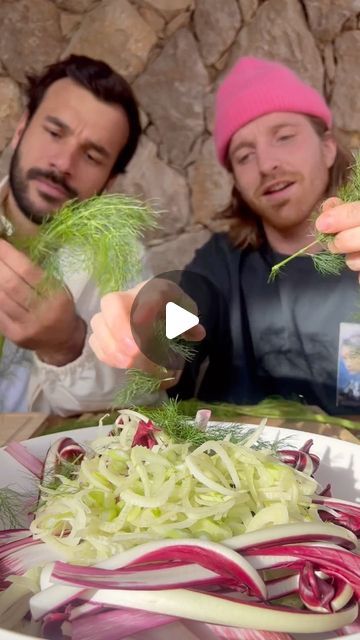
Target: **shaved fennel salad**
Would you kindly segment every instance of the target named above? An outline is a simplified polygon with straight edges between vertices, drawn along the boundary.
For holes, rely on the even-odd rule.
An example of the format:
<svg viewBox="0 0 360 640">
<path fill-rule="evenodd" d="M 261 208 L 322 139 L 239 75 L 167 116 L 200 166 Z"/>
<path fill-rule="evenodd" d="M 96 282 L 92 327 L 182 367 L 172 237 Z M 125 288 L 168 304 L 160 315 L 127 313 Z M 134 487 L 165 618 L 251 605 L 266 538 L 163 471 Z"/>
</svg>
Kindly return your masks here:
<svg viewBox="0 0 360 640">
<path fill-rule="evenodd" d="M 112 427 L 100 423 L 94 440 L 83 445 L 64 435 L 51 445 L 44 460 L 38 459 L 19 443 L 12 443 L 4 449 L 39 481 L 39 495 L 35 506 L 27 505 L 31 512 L 29 528 L 17 527 L 0 531 L 0 627 L 34 636 L 57 640 L 148 640 L 165 637 L 199 640 L 226 638 L 249 640 L 292 640 L 295 634 L 349 633 L 357 629 L 360 597 L 360 505 L 331 497 L 331 486 L 321 487 L 315 478 L 320 460 L 312 451 L 311 439 L 298 450 L 280 442 L 275 446 L 262 440 L 263 425 L 250 432 L 206 428 L 211 412 L 199 410 L 193 424 L 177 413 L 175 403 L 146 416 L 131 410 L 122 410 Z"/>
</svg>

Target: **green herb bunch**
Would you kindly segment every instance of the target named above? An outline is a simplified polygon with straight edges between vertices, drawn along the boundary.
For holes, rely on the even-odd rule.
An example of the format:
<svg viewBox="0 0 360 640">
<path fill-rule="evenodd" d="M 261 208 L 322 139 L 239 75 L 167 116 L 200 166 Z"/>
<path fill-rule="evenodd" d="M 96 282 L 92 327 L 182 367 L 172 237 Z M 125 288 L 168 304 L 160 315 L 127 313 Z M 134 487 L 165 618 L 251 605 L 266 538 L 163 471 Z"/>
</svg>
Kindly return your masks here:
<svg viewBox="0 0 360 640">
<path fill-rule="evenodd" d="M 62 285 L 64 280 L 64 269 L 69 273 L 84 271 L 93 279 L 102 294 L 121 289 L 129 285 L 139 278 L 142 266 L 139 241 L 145 230 L 156 227 L 156 217 L 153 211 L 146 205 L 129 196 L 113 194 L 108 194 L 93 197 L 81 202 L 75 200 L 67 202 L 59 212 L 45 220 L 36 236 L 19 237 L 13 234 L 7 240 L 26 254 L 32 262 L 42 267 L 45 275 L 38 289 L 39 295 L 43 295 Z M 2 351 L 3 341 L 0 336 L 0 356 Z"/>
<path fill-rule="evenodd" d="M 155 215 L 146 204 L 141 203 L 130 196 L 113 194 L 107 194 L 94 197 L 84 201 L 70 201 L 53 217 L 44 222 L 36 236 L 16 239 L 14 243 L 27 254 L 32 261 L 42 267 L 45 273 L 45 281 L 41 286 L 52 287 L 54 282 L 63 282 L 63 258 L 60 250 L 66 250 L 66 270 L 73 272 L 80 270 L 86 271 L 95 282 L 102 294 L 122 289 L 139 277 L 141 270 L 141 261 L 139 241 L 145 230 L 156 226 Z"/>
<path fill-rule="evenodd" d="M 113 404 L 118 407 L 125 407 L 134 406 L 140 397 L 149 395 L 158 392 L 163 384 L 174 380 L 174 374 L 169 372 L 165 366 L 158 365 L 152 374 L 148 373 L 136 368 L 128 369 L 125 373 L 125 384 L 116 397 Z M 164 360 L 171 362 L 171 355 L 175 355 L 174 362 L 174 366 L 179 366 L 179 359 L 189 362 L 196 356 L 196 343 L 192 343 L 180 337 L 172 339 L 167 338 L 166 334 L 165 323 L 159 320 L 154 323 L 152 350 L 153 353 L 158 353 L 159 361 Z"/>
<path fill-rule="evenodd" d="M 270 273 L 269 281 L 273 281 L 281 271 L 285 265 L 298 256 L 309 255 L 312 259 L 315 267 L 322 275 L 339 275 L 345 266 L 345 257 L 341 254 L 335 254 L 328 250 L 328 244 L 334 239 L 334 234 L 328 234 L 319 232 L 314 229 L 314 240 L 295 253 L 273 266 Z M 354 202 L 360 200 L 360 154 L 357 154 L 353 165 L 351 169 L 350 177 L 347 183 L 338 190 L 337 196 L 345 203 Z M 324 248 L 318 253 L 309 253 L 310 249 L 317 245 L 319 245 Z"/>
</svg>

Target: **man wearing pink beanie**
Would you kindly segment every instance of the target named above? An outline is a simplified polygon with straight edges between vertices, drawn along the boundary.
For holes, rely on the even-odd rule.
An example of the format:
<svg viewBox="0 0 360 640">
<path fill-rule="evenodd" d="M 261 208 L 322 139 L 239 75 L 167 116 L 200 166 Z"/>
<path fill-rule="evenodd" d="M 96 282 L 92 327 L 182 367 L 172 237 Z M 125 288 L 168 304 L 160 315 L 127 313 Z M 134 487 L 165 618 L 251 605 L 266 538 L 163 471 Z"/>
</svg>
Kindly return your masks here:
<svg viewBox="0 0 360 640">
<path fill-rule="evenodd" d="M 245 57 L 240 59 L 227 76 L 219 88 L 216 97 L 215 122 L 214 138 L 220 163 L 225 165 L 229 143 L 236 132 L 247 124 L 262 116 L 276 112 L 304 114 L 316 117 L 323 121 L 329 130 L 332 126 L 332 115 L 324 99 L 318 92 L 303 81 L 292 71 L 280 63 L 252 57 Z"/>
<path fill-rule="evenodd" d="M 346 269 L 338 276 L 322 276 L 316 271 L 309 255 L 295 258 L 274 282 L 268 282 L 271 266 L 310 243 L 313 232 L 312 216 L 326 197 L 333 196 L 344 182 L 353 159 L 337 142 L 332 129 L 332 115 L 323 97 L 286 66 L 277 62 L 245 56 L 238 61 L 222 82 L 216 96 L 214 139 L 219 161 L 232 173 L 234 180 L 233 201 L 229 211 L 232 223 L 229 234 L 215 234 L 197 253 L 182 275 L 182 287 L 197 304 L 201 323 L 207 332 L 204 340 L 200 325 L 195 327 L 189 337 L 200 340 L 197 357 L 186 366 L 177 385 L 171 392 L 183 399 L 197 394 L 204 402 L 215 401 L 252 405 L 271 395 L 302 399 L 306 403 L 319 406 L 329 413 L 359 413 L 360 399 L 340 391 L 338 381 L 340 334 L 351 323 L 359 302 L 359 287 L 356 273 Z M 322 231 L 337 233 L 334 248 L 348 254 L 347 262 L 354 271 L 360 271 L 360 203 L 330 207 L 335 201 L 329 201 L 317 224 Z M 92 345 L 99 357 L 109 364 L 116 365 L 110 354 L 114 352 L 114 344 L 121 352 L 124 326 L 115 327 L 112 318 L 124 316 L 125 303 L 122 294 L 111 294 L 93 325 Z M 202 286 L 194 287 L 193 272 L 204 276 Z"/>
</svg>

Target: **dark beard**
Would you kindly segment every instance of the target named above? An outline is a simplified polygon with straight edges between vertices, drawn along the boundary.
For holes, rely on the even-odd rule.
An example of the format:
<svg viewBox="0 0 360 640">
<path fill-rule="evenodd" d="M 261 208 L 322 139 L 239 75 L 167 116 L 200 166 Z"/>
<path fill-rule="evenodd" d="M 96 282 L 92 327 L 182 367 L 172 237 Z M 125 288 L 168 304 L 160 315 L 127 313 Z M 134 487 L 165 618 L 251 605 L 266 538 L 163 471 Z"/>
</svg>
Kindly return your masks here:
<svg viewBox="0 0 360 640">
<path fill-rule="evenodd" d="M 20 154 L 21 140 L 20 140 L 11 159 L 9 173 L 9 182 L 12 193 L 16 203 L 22 213 L 33 223 L 40 225 L 54 212 L 50 208 L 48 213 L 42 213 L 34 206 L 28 193 L 28 182 L 33 179 L 43 178 L 62 187 L 69 196 L 69 200 L 76 198 L 78 195 L 77 191 L 70 187 L 63 176 L 57 172 L 53 171 L 47 171 L 36 168 L 31 168 L 24 174 L 21 167 L 21 158 Z M 54 204 L 55 200 L 50 195 L 42 194 L 43 199 L 49 203 L 49 205 Z"/>
</svg>

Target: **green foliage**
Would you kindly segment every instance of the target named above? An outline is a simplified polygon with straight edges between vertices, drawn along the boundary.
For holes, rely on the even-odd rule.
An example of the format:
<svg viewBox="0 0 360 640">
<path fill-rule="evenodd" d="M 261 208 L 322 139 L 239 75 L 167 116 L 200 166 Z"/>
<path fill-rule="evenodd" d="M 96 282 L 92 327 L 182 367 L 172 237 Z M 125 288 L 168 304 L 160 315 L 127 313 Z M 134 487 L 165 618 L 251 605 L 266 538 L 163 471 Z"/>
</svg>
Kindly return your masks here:
<svg viewBox="0 0 360 640">
<path fill-rule="evenodd" d="M 328 251 L 324 250 L 316 254 L 311 255 L 314 265 L 317 271 L 323 275 L 340 275 L 346 265 L 344 256 L 341 254 L 333 254 Z"/>
<path fill-rule="evenodd" d="M 45 295 L 63 283 L 63 268 L 68 274 L 84 270 L 94 280 L 102 294 L 125 288 L 139 278 L 142 267 L 139 241 L 145 230 L 156 226 L 156 217 L 148 206 L 127 195 L 107 194 L 94 197 L 81 202 L 75 200 L 67 202 L 60 211 L 46 220 L 40 226 L 38 235 L 23 237 L 12 235 L 11 242 L 19 249 L 25 252 L 32 261 L 43 268 L 45 275 L 38 288 L 38 295 Z M 3 350 L 4 339 L 0 337 L 0 358 Z"/>
<path fill-rule="evenodd" d="M 155 226 L 155 216 L 148 206 L 128 196 L 113 194 L 108 194 L 94 197 L 85 201 L 70 201 L 53 217 L 44 223 L 36 236 L 15 239 L 16 245 L 25 252 L 34 263 L 42 266 L 46 275 L 45 288 L 53 285 L 54 281 L 63 282 L 61 248 L 65 251 L 66 270 L 70 272 L 85 271 L 93 278 L 102 294 L 127 287 L 141 272 L 141 261 L 139 241 L 145 230 Z"/>
<path fill-rule="evenodd" d="M 0 524 L 2 530 L 16 528 L 21 528 L 25 525 L 21 520 L 21 515 L 24 511 L 24 502 L 25 496 L 14 490 L 9 487 L 4 487 L 0 489 Z"/>
<path fill-rule="evenodd" d="M 166 369 L 159 367 L 159 376 L 154 375 L 135 368 L 129 369 L 125 372 L 126 382 L 122 388 L 116 396 L 113 405 L 119 407 L 125 407 L 134 406 L 134 401 L 141 396 L 142 396 L 154 393 L 159 390 L 162 384 L 167 381 L 173 380 L 173 378 L 166 375 Z"/>
<path fill-rule="evenodd" d="M 177 401 L 173 399 L 169 399 L 158 408 L 153 409 L 145 408 L 146 414 L 158 427 L 162 429 L 171 440 L 176 443 L 188 442 L 195 446 L 199 446 L 209 438 L 191 422 L 194 418 L 184 414 Z"/>
<path fill-rule="evenodd" d="M 165 357 L 169 350 L 180 356 L 187 361 L 191 361 L 196 354 L 196 345 L 180 337 L 172 339 L 167 338 L 166 334 L 165 323 L 161 321 L 155 322 L 154 331 L 155 345 L 158 340 L 161 353 L 164 353 Z"/>
<path fill-rule="evenodd" d="M 209 440 L 223 440 L 225 436 L 229 437 L 230 441 L 235 443 L 244 444 L 256 428 L 245 428 L 239 423 L 227 423 L 225 428 L 217 427 L 211 427 L 204 431 L 200 430 L 194 423 L 195 414 L 198 408 L 186 413 L 186 408 L 190 406 L 185 402 L 180 402 L 175 399 L 170 399 L 162 404 L 159 408 L 152 409 L 146 408 L 142 409 L 149 418 L 169 437 L 172 442 L 179 443 L 188 443 L 194 447 L 198 447 Z M 252 447 L 257 449 L 268 448 L 276 450 L 283 445 L 283 441 L 269 442 L 260 438 Z M 205 407 L 210 408 L 207 402 Z"/>
<path fill-rule="evenodd" d="M 344 255 L 332 253 L 328 249 L 328 244 L 334 239 L 334 234 L 321 233 L 314 230 L 315 240 L 290 256 L 272 267 L 268 281 L 273 281 L 285 265 L 296 257 L 306 255 L 310 255 L 313 261 L 315 267 L 322 275 L 339 275 L 346 265 Z M 357 154 L 353 165 L 351 169 L 349 181 L 338 190 L 338 197 L 346 203 L 356 202 L 360 200 L 360 154 Z M 308 250 L 312 247 L 319 244 L 322 246 L 323 250 L 314 254 L 309 254 Z"/>
<path fill-rule="evenodd" d="M 232 420 L 246 416 L 251 416 L 259 418 L 279 419 L 291 421 L 315 422 L 322 424 L 330 424 L 345 428 L 352 430 L 360 430 L 360 423 L 347 419 L 336 416 L 331 416 L 323 412 L 317 411 L 310 407 L 295 400 L 291 400 L 285 399 L 280 396 L 270 396 L 259 403 L 254 405 L 238 405 L 226 403 L 205 403 L 195 399 L 188 400 L 180 402 L 180 409 L 193 416 L 198 409 L 206 407 L 211 410 L 213 419 L 228 420 Z"/>
<path fill-rule="evenodd" d="M 352 202 L 360 200 L 360 154 L 356 154 L 354 162 L 351 168 L 351 172 L 349 181 L 339 189 L 338 193 L 338 197 L 342 199 L 345 202 Z"/>
</svg>

